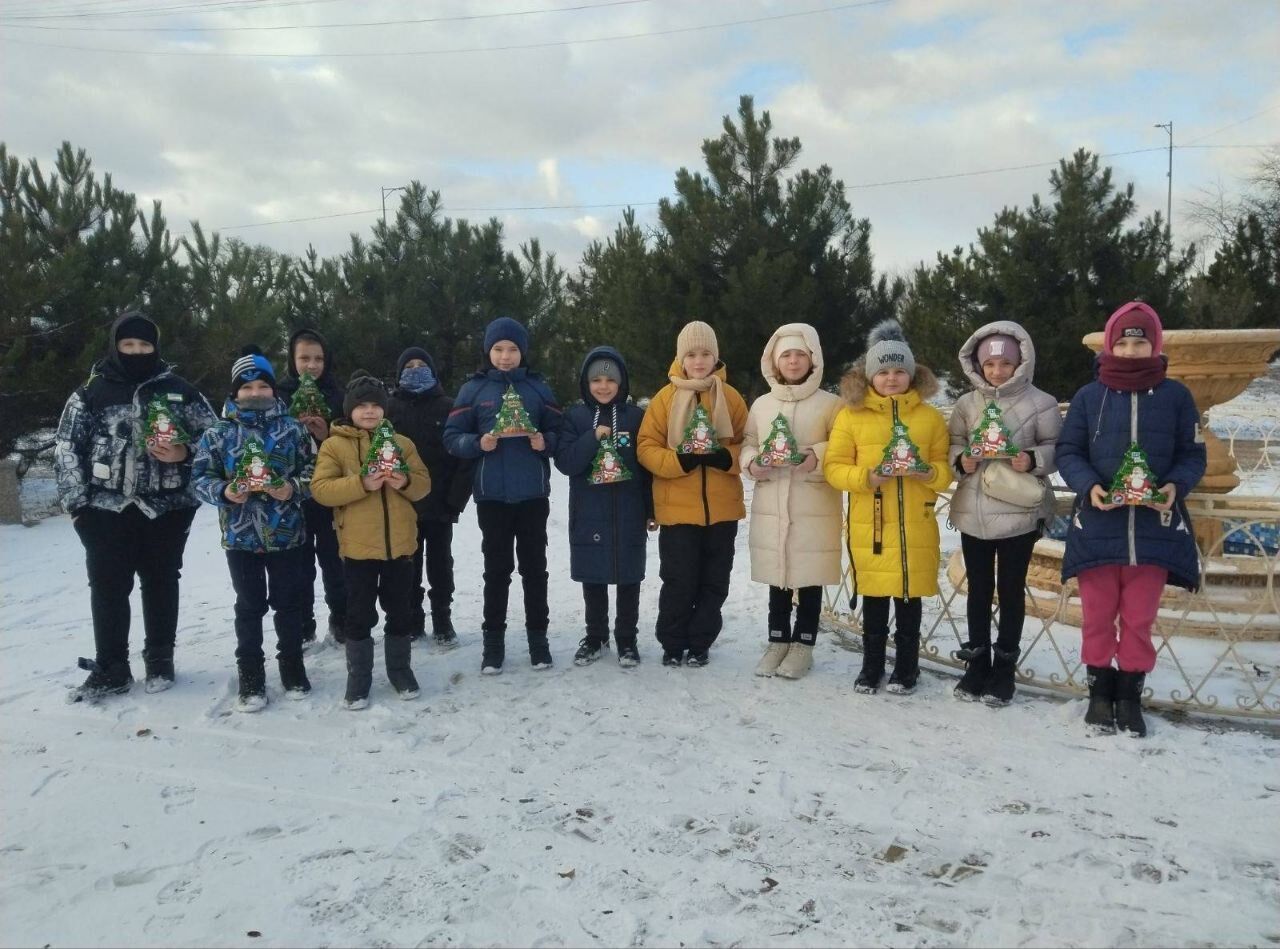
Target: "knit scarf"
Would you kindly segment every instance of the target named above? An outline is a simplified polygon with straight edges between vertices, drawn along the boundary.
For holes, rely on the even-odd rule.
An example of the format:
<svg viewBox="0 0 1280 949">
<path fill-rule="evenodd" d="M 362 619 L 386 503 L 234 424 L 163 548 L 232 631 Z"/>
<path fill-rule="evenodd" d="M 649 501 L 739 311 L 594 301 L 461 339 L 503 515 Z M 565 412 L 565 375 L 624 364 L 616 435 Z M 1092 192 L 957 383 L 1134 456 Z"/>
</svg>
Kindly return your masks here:
<svg viewBox="0 0 1280 949">
<path fill-rule="evenodd" d="M 705 378 L 696 380 L 673 374 L 668 377 L 675 389 L 668 418 L 667 439 L 669 448 L 677 449 L 681 442 L 687 425 L 699 400 L 699 394 L 706 394 L 703 403 L 709 413 L 717 439 L 731 439 L 734 435 L 732 421 L 723 393 L 723 382 L 714 372 Z"/>
<path fill-rule="evenodd" d="M 1119 391 L 1130 392 L 1152 389 L 1166 378 L 1167 358 L 1163 355 L 1140 358 L 1126 358 L 1103 352 L 1099 357 L 1099 379 L 1106 387 Z"/>
</svg>

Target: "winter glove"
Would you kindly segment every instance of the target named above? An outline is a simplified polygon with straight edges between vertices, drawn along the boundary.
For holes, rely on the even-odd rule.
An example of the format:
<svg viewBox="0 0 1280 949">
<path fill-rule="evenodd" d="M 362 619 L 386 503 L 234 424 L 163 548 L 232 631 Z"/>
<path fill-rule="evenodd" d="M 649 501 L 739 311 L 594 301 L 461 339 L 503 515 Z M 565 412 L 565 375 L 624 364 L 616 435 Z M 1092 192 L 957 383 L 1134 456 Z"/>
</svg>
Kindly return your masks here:
<svg viewBox="0 0 1280 949">
<path fill-rule="evenodd" d="M 718 469 L 722 471 L 727 471 L 732 467 L 733 461 L 732 455 L 727 451 L 723 450 L 707 454 L 702 456 L 702 463 L 707 466 Z"/>
<path fill-rule="evenodd" d="M 703 462 L 702 460 L 705 456 L 687 453 L 677 453 L 676 457 L 684 472 L 687 473 L 691 472 Z"/>
</svg>

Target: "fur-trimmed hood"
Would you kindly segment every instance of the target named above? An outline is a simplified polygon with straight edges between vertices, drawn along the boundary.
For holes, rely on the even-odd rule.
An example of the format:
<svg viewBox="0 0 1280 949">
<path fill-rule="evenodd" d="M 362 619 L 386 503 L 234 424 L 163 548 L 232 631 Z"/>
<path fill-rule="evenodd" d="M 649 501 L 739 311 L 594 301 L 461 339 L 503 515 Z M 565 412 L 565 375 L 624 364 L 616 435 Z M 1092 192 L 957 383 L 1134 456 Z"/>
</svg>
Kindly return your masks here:
<svg viewBox="0 0 1280 949">
<path fill-rule="evenodd" d="M 866 375 L 865 366 L 860 361 L 845 373 L 840 382 L 840 394 L 847 405 L 856 408 L 863 407 L 868 392 L 874 392 Z M 940 391 L 940 385 L 936 376 L 930 369 L 922 365 L 918 365 L 912 380 L 911 389 L 918 393 L 922 401 L 927 401 Z"/>
</svg>

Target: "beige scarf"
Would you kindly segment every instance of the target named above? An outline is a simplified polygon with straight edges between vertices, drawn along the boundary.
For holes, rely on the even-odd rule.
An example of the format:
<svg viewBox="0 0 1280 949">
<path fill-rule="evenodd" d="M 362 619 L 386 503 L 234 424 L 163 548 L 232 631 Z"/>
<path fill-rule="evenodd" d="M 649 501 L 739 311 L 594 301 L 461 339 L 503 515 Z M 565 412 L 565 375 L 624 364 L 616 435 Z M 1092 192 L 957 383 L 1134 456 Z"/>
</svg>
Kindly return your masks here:
<svg viewBox="0 0 1280 949">
<path fill-rule="evenodd" d="M 668 446 L 673 449 L 678 449 L 686 427 L 699 400 L 699 395 L 705 393 L 702 401 L 709 412 L 717 440 L 732 439 L 735 434 L 723 391 L 723 380 L 714 372 L 705 378 L 697 380 L 689 379 L 682 375 L 671 374 L 668 378 L 675 388 L 668 419 Z"/>
</svg>

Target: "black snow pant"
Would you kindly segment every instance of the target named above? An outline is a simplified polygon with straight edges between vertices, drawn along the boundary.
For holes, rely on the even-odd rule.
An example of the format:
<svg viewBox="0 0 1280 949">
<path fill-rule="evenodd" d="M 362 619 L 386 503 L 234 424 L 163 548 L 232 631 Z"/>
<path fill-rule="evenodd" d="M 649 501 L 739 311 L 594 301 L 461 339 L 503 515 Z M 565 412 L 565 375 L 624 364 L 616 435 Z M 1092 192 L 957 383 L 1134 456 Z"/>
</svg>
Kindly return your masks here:
<svg viewBox="0 0 1280 949">
<path fill-rule="evenodd" d="M 523 588 L 526 632 L 535 636 L 547 634 L 549 623 L 546 525 L 549 514 L 549 500 L 542 498 L 513 503 L 482 501 L 476 503 L 478 521 L 482 534 L 482 550 L 484 561 L 484 631 L 497 635 L 506 632 L 509 589 L 512 575 L 518 561 Z"/>
<path fill-rule="evenodd" d="M 378 620 L 377 607 L 381 606 L 385 618 L 384 629 L 387 636 L 410 636 L 413 630 L 411 599 L 413 562 L 410 556 L 387 560 L 343 559 L 347 600 L 347 612 L 344 630 L 347 642 L 368 640 Z"/>
<path fill-rule="evenodd" d="M 413 558 L 413 585 L 411 593 L 411 604 L 415 631 L 424 631 L 426 622 L 425 604 L 429 601 L 431 616 L 436 623 L 450 620 L 453 595 L 455 590 L 452 545 L 454 525 L 448 521 L 418 519 L 418 546 Z M 423 582 L 424 566 L 426 583 Z"/>
<path fill-rule="evenodd" d="M 609 639 L 609 585 L 600 583 L 582 583 L 585 608 L 586 635 L 588 639 L 601 644 L 607 643 Z M 616 584 L 616 614 L 614 627 L 615 641 L 617 645 L 634 645 L 638 631 L 640 584 Z"/>
<path fill-rule="evenodd" d="M 961 540 L 968 589 L 967 612 L 969 643 L 978 646 L 990 645 L 993 595 L 998 593 L 1000 609 L 997 646 L 1008 653 L 1019 649 L 1025 616 L 1025 581 L 1034 546 L 1040 535 L 1039 530 L 997 540 L 984 540 L 962 533 Z"/>
<path fill-rule="evenodd" d="M 145 638 L 143 660 L 165 660 L 173 658 L 179 605 L 179 582 L 185 547 L 196 508 L 181 508 L 150 519 L 132 504 L 120 513 L 86 507 L 73 516 L 73 525 L 85 549 L 97 663 L 102 668 L 129 661 L 130 599 L 136 573 L 140 582 Z"/>
<path fill-rule="evenodd" d="M 822 586 L 809 586 L 798 589 L 798 606 L 795 612 L 794 627 L 792 623 L 793 589 L 770 586 L 768 614 L 769 640 L 775 642 L 797 642 L 811 646 L 815 643 L 822 600 Z"/>
<path fill-rule="evenodd" d="M 887 635 L 889 631 L 889 609 L 891 601 L 894 607 L 895 629 L 895 641 L 905 638 L 918 640 L 921 630 L 923 601 L 921 597 L 909 598 L 862 596 L 864 633 L 868 635 Z"/>
<path fill-rule="evenodd" d="M 313 600 L 313 557 L 306 544 L 294 548 L 265 554 L 239 550 L 225 551 L 235 596 L 236 661 L 263 661 L 263 619 L 269 608 L 273 611 L 273 623 L 276 634 L 278 659 L 293 659 L 301 656 L 304 626 L 307 608 Z"/>
<path fill-rule="evenodd" d="M 671 525 L 661 527 L 659 537 L 660 575 L 661 580 L 656 636 L 666 653 L 706 652 L 714 642 L 722 627 L 722 607 L 728 595 L 738 528 L 738 521 L 727 521 L 709 525 Z"/>
<path fill-rule="evenodd" d="M 307 548 L 310 554 L 308 573 L 309 582 L 314 586 L 318 562 L 323 584 L 325 601 L 329 611 L 331 623 L 341 628 L 345 625 L 347 599 L 343 561 L 340 555 L 338 539 L 333 523 L 333 509 L 321 505 L 312 498 L 306 498 L 303 503 L 303 511 L 308 535 Z M 304 620 L 304 638 L 310 639 L 315 636 L 317 626 L 314 614 L 314 596 L 306 604 Z"/>
</svg>

